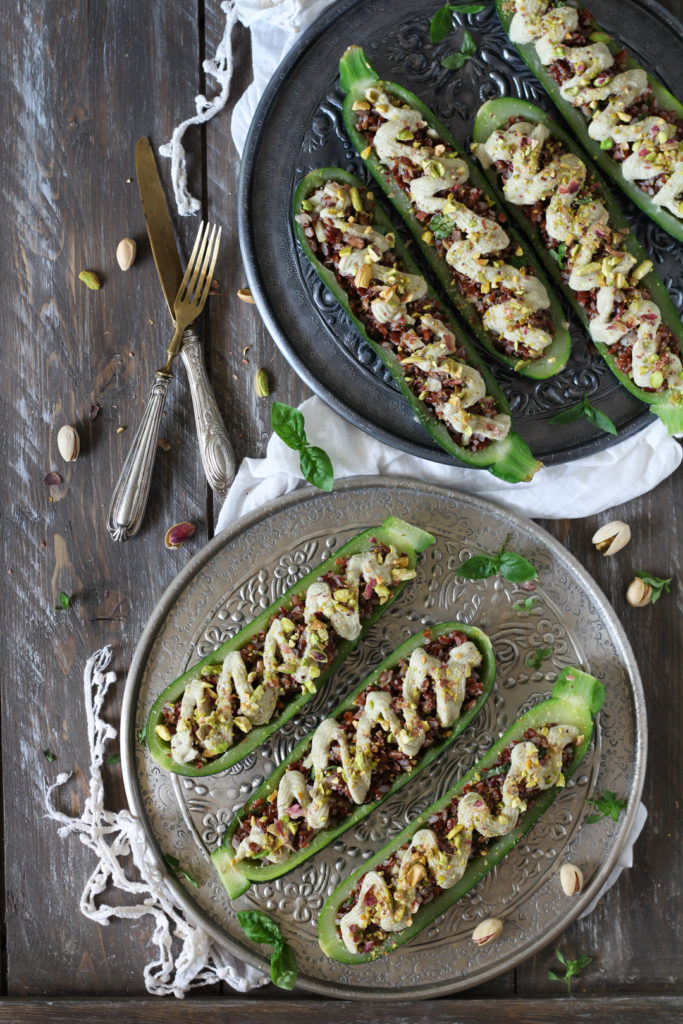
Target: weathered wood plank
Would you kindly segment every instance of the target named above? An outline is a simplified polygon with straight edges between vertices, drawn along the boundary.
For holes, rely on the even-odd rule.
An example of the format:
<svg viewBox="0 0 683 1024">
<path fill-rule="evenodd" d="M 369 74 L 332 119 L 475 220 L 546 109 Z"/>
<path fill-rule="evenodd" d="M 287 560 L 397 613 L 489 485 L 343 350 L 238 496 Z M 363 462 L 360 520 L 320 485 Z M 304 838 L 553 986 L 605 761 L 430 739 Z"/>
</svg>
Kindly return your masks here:
<svg viewBox="0 0 683 1024">
<path fill-rule="evenodd" d="M 275 1017 L 277 1024 L 336 1024 L 341 1020 L 350 1024 L 431 1024 L 490 1024 L 494 1021 L 504 1024 L 564 1024 L 568 1021 L 607 1024 L 670 1024 L 681 1019 L 683 1012 L 683 999 L 674 997 L 531 999 L 442 999 L 415 1003 L 357 1002 L 293 998 L 268 1000 L 260 998 L 189 999 L 179 1002 L 147 999 L 113 1000 L 0 1000 L 0 1024 L 13 1024 L 19 1018 L 23 1024 L 76 1024 L 80 1022 L 125 1020 L 129 1024 L 172 1024 L 177 1021 L 186 1024 L 223 1024 L 227 1020 L 236 1019 L 242 1024 L 263 1024 Z"/>
<path fill-rule="evenodd" d="M 4 632 L 15 639 L 2 647 L 2 728 L 11 741 L 3 747 L 8 989 L 13 995 L 50 992 L 133 993 L 145 991 L 140 967 L 149 960 L 150 921 L 133 928 L 123 921 L 104 930 L 78 913 L 81 888 L 94 866 L 92 857 L 76 839 L 61 840 L 43 814 L 42 778 L 74 767 L 75 774 L 61 801 L 72 812 L 83 805 L 88 760 L 80 678 L 87 655 L 107 641 L 114 645 L 120 682 L 107 710 L 112 722 L 118 719 L 124 676 L 136 638 L 163 588 L 207 537 L 205 488 L 196 450 L 188 390 L 181 374 L 172 390 L 163 429 L 172 449 L 159 455 L 148 516 L 141 535 L 124 546 L 111 543 L 103 518 L 113 485 L 168 337 L 169 322 L 144 234 L 144 221 L 134 179 L 133 149 L 137 136 L 148 133 L 158 145 L 187 108 L 198 85 L 198 19 L 196 3 L 95 5 L 51 0 L 39 5 L 14 4 L 5 12 L 1 99 L 3 124 L 10 125 L 1 199 L 6 257 L 14 278 L 11 291 L 3 286 L 3 336 L 8 343 L 0 388 L 7 487 L 2 542 L 9 577 L 4 610 Z M 84 447 L 78 460 L 66 467 L 56 452 L 56 430 L 65 422 L 78 425 Z M 168 552 L 163 545 L 164 529 L 181 518 L 198 522 L 197 538 L 181 552 Z M 140 256 L 125 276 L 114 262 L 116 244 L 124 234 L 138 238 Z M 106 774 L 112 806 L 125 802 L 119 767 L 110 767 Z M 97 270 L 104 282 L 100 292 L 89 291 L 76 278 L 82 268 Z M 65 483 L 49 489 L 40 482 L 48 469 L 58 469 Z M 59 590 L 74 596 L 73 608 L 54 612 Z M 91 402 L 103 407 L 96 420 L 88 421 Z M 48 765 L 41 751 L 52 749 L 57 761 Z"/>
</svg>

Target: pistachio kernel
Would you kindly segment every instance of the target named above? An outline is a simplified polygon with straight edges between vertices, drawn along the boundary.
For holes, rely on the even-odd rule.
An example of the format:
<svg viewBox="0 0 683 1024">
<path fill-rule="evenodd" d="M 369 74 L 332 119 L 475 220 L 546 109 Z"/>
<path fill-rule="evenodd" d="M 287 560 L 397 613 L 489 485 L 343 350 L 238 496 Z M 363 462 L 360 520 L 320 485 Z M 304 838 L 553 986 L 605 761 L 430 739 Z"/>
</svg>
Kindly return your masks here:
<svg viewBox="0 0 683 1024">
<path fill-rule="evenodd" d="M 243 302 L 250 304 L 255 304 L 255 301 L 251 292 L 250 288 L 242 288 L 237 291 L 237 297 Z"/>
<path fill-rule="evenodd" d="M 270 394 L 270 390 L 268 376 L 265 369 L 262 368 L 257 371 L 255 378 L 255 392 L 258 398 L 265 398 Z"/>
<path fill-rule="evenodd" d="M 160 724 L 155 727 L 156 734 L 165 742 L 170 742 L 172 737 L 170 732 L 166 725 Z"/>
<path fill-rule="evenodd" d="M 194 534 L 196 528 L 194 524 L 189 522 L 184 522 L 173 525 L 166 533 L 164 541 L 166 547 L 170 549 L 179 547 Z"/>
<path fill-rule="evenodd" d="M 83 282 L 90 290 L 99 290 L 101 287 L 101 283 L 99 277 L 94 271 L 88 270 L 83 270 L 78 275 L 79 280 Z"/>
</svg>

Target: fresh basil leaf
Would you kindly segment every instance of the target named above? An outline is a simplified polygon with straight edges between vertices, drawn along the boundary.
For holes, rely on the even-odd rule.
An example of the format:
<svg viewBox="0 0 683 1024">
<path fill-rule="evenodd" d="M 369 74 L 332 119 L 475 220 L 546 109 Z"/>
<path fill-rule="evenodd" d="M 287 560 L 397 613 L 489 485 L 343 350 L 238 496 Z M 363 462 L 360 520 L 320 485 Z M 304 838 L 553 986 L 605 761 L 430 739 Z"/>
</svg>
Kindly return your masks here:
<svg viewBox="0 0 683 1024">
<path fill-rule="evenodd" d="M 463 67 L 465 63 L 469 60 L 469 57 L 465 54 L 457 52 L 449 55 L 441 61 L 441 66 L 449 70 L 458 70 Z"/>
<path fill-rule="evenodd" d="M 566 966 L 567 961 L 566 958 L 559 947 L 555 949 L 555 955 L 559 962 Z"/>
<path fill-rule="evenodd" d="M 530 596 L 523 600 L 519 600 L 513 604 L 513 609 L 521 614 L 531 614 L 538 600 L 538 598 L 534 596 Z"/>
<path fill-rule="evenodd" d="M 431 43 L 436 44 L 444 40 L 451 30 L 452 25 L 451 6 L 447 4 L 435 12 L 430 22 L 430 39 Z"/>
<path fill-rule="evenodd" d="M 146 728 L 143 726 L 137 731 L 136 736 L 137 742 L 143 746 L 147 745 L 146 744 Z"/>
<path fill-rule="evenodd" d="M 469 579 L 484 579 L 496 574 L 497 570 L 497 559 L 489 555 L 475 555 L 464 562 L 460 565 L 457 571 L 457 575 Z"/>
<path fill-rule="evenodd" d="M 594 813 L 586 818 L 586 823 L 589 824 L 596 823 L 602 819 L 603 815 L 599 813 Z"/>
<path fill-rule="evenodd" d="M 539 670 L 542 664 L 552 653 L 552 647 L 537 647 L 529 654 L 526 660 L 526 666 L 534 669 Z"/>
<path fill-rule="evenodd" d="M 455 5 L 451 7 L 451 10 L 458 14 L 474 14 L 482 12 L 485 8 L 484 5 L 474 4 L 464 4 L 460 5 Z"/>
<path fill-rule="evenodd" d="M 563 424 L 573 422 L 579 420 L 584 414 L 584 407 L 583 402 L 562 411 L 550 418 L 548 422 L 558 424 Z"/>
<path fill-rule="evenodd" d="M 60 591 L 57 598 L 58 606 L 57 610 L 62 609 L 68 609 L 71 604 L 71 598 L 64 591 Z"/>
<path fill-rule="evenodd" d="M 524 557 L 514 552 L 505 552 L 501 554 L 499 562 L 499 572 L 507 579 L 512 582 L 522 582 L 537 577 L 538 573 L 534 566 Z"/>
<path fill-rule="evenodd" d="M 471 57 L 477 50 L 478 46 L 474 37 L 469 30 L 465 29 L 463 37 L 463 42 L 462 53 L 467 57 Z"/>
<path fill-rule="evenodd" d="M 273 430 L 287 446 L 297 451 L 306 443 L 305 425 L 303 414 L 298 410 L 284 403 L 274 402 L 272 408 L 271 419 Z"/>
<path fill-rule="evenodd" d="M 105 763 L 108 765 L 114 765 L 120 763 L 121 759 L 120 753 L 111 755 L 107 758 Z"/>
<path fill-rule="evenodd" d="M 278 949 L 282 948 L 284 940 L 280 927 L 270 916 L 260 911 L 238 911 L 237 916 L 246 936 L 254 942 L 273 945 Z"/>
<path fill-rule="evenodd" d="M 608 416 L 599 410 L 588 404 L 584 411 L 584 414 L 588 420 L 603 431 L 616 436 L 617 430 L 614 424 Z"/>
<path fill-rule="evenodd" d="M 174 871 L 178 869 L 180 861 L 175 856 L 165 852 L 164 856 L 164 860 L 169 867 Z"/>
<path fill-rule="evenodd" d="M 644 583 L 652 587 L 651 603 L 654 604 L 661 596 L 663 592 L 670 593 L 670 588 L 669 584 L 672 582 L 672 578 L 659 578 L 647 572 L 640 572 L 636 574 Z"/>
<path fill-rule="evenodd" d="M 289 944 L 285 943 L 282 947 L 276 950 L 271 957 L 270 968 L 271 980 L 277 986 L 283 989 L 289 990 L 293 989 L 296 983 L 298 974 L 297 967 L 296 958 L 293 950 Z"/>
<path fill-rule="evenodd" d="M 54 762 L 55 758 L 55 756 L 49 749 L 45 749 L 44 751 L 43 749 L 43 754 L 47 761 L 50 762 Z"/>
<path fill-rule="evenodd" d="M 449 218 L 443 214 L 435 214 L 432 218 L 429 224 L 429 228 L 435 237 L 439 239 L 449 238 L 456 224 L 453 219 Z"/>
<path fill-rule="evenodd" d="M 331 491 L 334 483 L 334 473 L 330 457 L 322 448 L 306 445 L 300 449 L 300 467 L 305 480 L 324 491 Z"/>
<path fill-rule="evenodd" d="M 548 978 L 552 980 L 558 981 L 562 981 L 565 979 L 560 978 L 555 972 L 549 970 L 548 973 Z"/>
</svg>

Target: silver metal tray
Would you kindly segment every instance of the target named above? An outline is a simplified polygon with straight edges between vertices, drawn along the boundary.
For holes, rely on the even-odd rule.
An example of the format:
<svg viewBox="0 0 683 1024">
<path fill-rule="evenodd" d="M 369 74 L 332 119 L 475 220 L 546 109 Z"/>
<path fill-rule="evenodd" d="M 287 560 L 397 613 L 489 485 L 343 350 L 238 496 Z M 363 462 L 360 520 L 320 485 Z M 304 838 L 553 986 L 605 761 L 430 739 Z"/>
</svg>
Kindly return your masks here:
<svg viewBox="0 0 683 1024">
<path fill-rule="evenodd" d="M 141 819 L 160 865 L 187 911 L 216 938 L 254 964 L 268 966 L 262 950 L 245 940 L 234 910 L 253 906 L 273 915 L 297 954 L 300 985 L 317 993 L 353 998 L 426 998 L 467 988 L 503 972 L 549 942 L 588 905 L 612 869 L 629 833 L 642 788 L 646 751 L 645 705 L 637 666 L 622 628 L 603 594 L 574 558 L 538 526 L 488 502 L 434 485 L 378 477 L 343 480 L 330 495 L 308 489 L 278 500 L 219 535 L 190 562 L 159 602 L 136 649 L 126 686 L 122 720 L 122 758 L 129 808 Z M 234 810 L 243 803 L 299 738 L 309 732 L 344 695 L 405 638 L 428 624 L 452 619 L 478 625 L 491 635 L 497 662 L 497 683 L 488 704 L 454 746 L 400 793 L 307 863 L 272 884 L 257 886 L 231 906 L 207 855 L 218 845 Z M 603 681 L 607 692 L 595 742 L 576 776 L 528 836 L 487 878 L 410 944 L 376 963 L 349 968 L 324 958 L 316 942 L 317 911 L 336 884 L 440 794 L 477 759 L 519 714 L 547 696 L 559 671 L 569 663 L 586 668 Z M 300 718 L 293 719 L 260 750 L 218 777 L 194 780 L 165 773 L 135 739 L 154 700 L 163 687 L 231 635 L 356 531 L 379 523 L 393 513 L 432 531 L 438 540 L 421 556 L 417 578 Z M 478 550 L 496 550 L 509 533 L 509 546 L 529 558 L 539 570 L 536 609 L 528 616 L 512 606 L 528 593 L 500 577 L 471 583 L 455 575 L 461 560 Z M 629 802 L 620 820 L 586 825 L 586 797 L 609 788 Z M 570 901 L 560 889 L 558 871 L 565 859 L 581 866 L 587 883 L 582 895 Z M 492 915 L 504 919 L 504 934 L 493 945 L 477 949 L 469 939 L 476 922 Z M 200 883 L 197 890 L 170 876 L 162 854 L 171 852 Z M 554 647 L 538 672 L 526 666 L 528 655 L 537 645 Z"/>
</svg>

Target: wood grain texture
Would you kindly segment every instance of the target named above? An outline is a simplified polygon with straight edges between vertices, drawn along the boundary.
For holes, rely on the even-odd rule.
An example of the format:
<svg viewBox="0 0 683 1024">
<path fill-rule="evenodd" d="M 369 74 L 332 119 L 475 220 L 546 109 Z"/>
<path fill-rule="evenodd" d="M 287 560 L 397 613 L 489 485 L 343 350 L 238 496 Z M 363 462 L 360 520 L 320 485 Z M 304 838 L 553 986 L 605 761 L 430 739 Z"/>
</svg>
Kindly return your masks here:
<svg viewBox="0 0 683 1024">
<path fill-rule="evenodd" d="M 65 811 L 76 814 L 87 795 L 88 754 L 83 722 L 82 668 L 89 653 L 112 642 L 119 679 L 107 713 L 117 723 L 123 682 L 135 642 L 164 588 L 211 535 L 216 513 L 199 461 L 187 383 L 180 365 L 161 432 L 172 447 L 158 456 L 150 505 L 141 535 L 124 545 L 113 545 L 103 528 L 106 506 L 155 369 L 162 360 L 170 324 L 148 245 L 134 176 L 133 147 L 138 135 L 148 134 L 156 148 L 193 109 L 193 95 L 206 89 L 201 63 L 223 34 L 223 16 L 217 1 L 174 0 L 174 4 L 46 0 L 34 6 L 16 1 L 6 6 L 0 56 L 0 110 L 6 131 L 0 204 L 9 272 L 0 276 L 0 307 L 5 355 L 0 383 L 1 451 L 9 480 L 2 512 L 2 547 L 7 575 L 3 617 L 1 716 L 4 849 L 0 887 L 6 905 L 0 941 L 0 1021 L 157 1020 L 261 1022 L 275 1013 L 278 1021 L 368 1020 L 366 1004 L 337 1004 L 270 989 L 254 998 L 205 990 L 180 1004 L 143 998 L 142 968 L 152 957 L 150 920 L 99 927 L 79 914 L 79 897 L 94 860 L 75 838 L 63 840 L 43 814 L 42 780 L 73 768 L 74 777 L 59 799 Z M 548 979 L 552 947 L 462 999 L 372 1007 L 372 1020 L 398 1022 L 615 1020 L 626 1023 L 681 1020 L 681 760 L 681 476 L 680 472 L 647 496 L 588 520 L 543 523 L 587 568 L 612 602 L 634 646 L 645 688 L 650 732 L 649 770 L 643 795 L 650 817 L 635 850 L 635 862 L 587 920 L 573 924 L 558 943 L 567 953 L 590 953 L 596 959 L 574 984 L 572 1001 L 555 998 L 563 989 Z M 229 106 L 206 130 L 193 129 L 187 136 L 191 190 L 202 197 L 203 213 L 225 227 L 217 290 L 200 325 L 212 380 L 238 456 L 262 456 L 269 434 L 272 400 L 297 404 L 309 394 L 269 338 L 254 306 L 240 303 L 235 292 L 246 284 L 236 235 L 238 159 L 229 131 L 232 106 L 250 80 L 249 35 L 240 25 L 233 32 L 236 68 Z M 625 586 L 639 568 L 677 578 L 671 593 L 649 609 L 631 609 L 624 601 Z M 589 543 L 595 527 L 616 517 L 630 522 L 634 540 L 614 559 L 603 559 Z M 78 426 L 83 449 L 77 462 L 65 466 L 56 451 L 56 432 L 64 422 Z M 197 534 L 186 547 L 171 553 L 162 546 L 166 527 L 185 518 L 197 523 Z M 115 264 L 115 245 L 124 234 L 138 239 L 138 261 L 126 275 Z M 106 768 L 109 806 L 119 808 L 125 799 L 118 766 Z M 177 225 L 182 257 L 188 256 L 198 219 L 190 218 Z M 131 996 L 117 1001 L 16 999 L 42 995 Z M 272 393 L 264 400 L 254 395 L 254 375 L 260 366 L 268 371 Z M 102 291 L 89 292 L 76 278 L 87 267 L 103 277 Z M 63 484 L 47 489 L 41 481 L 51 468 L 63 475 Z M 73 608 L 53 611 L 60 589 L 74 597 Z M 88 418 L 92 402 L 102 407 L 96 419 Z M 46 762 L 42 750 L 54 751 L 56 762 Z M 666 3 L 681 16 L 681 0 Z M 159 163 L 168 187 L 168 162 Z"/>
<path fill-rule="evenodd" d="M 71 1024 L 124 1021 L 128 1024 L 220 1024 L 233 1020 L 243 1024 L 262 1024 L 274 1020 L 279 1024 L 337 1024 L 341 1019 L 346 1024 L 441 1024 L 491 1024 L 500 1020 L 512 1024 L 602 1024 L 608 1020 L 626 1024 L 671 1024 L 680 1021 L 683 1013 L 683 999 L 670 997 L 619 998 L 507 999 L 445 999 L 396 1004 L 291 998 L 269 999 L 235 996 L 221 999 L 191 999 L 181 1003 L 155 999 L 125 1000 L 0 1000 L 0 1024 L 12 1024 L 19 1019 L 24 1024 Z"/>
</svg>

